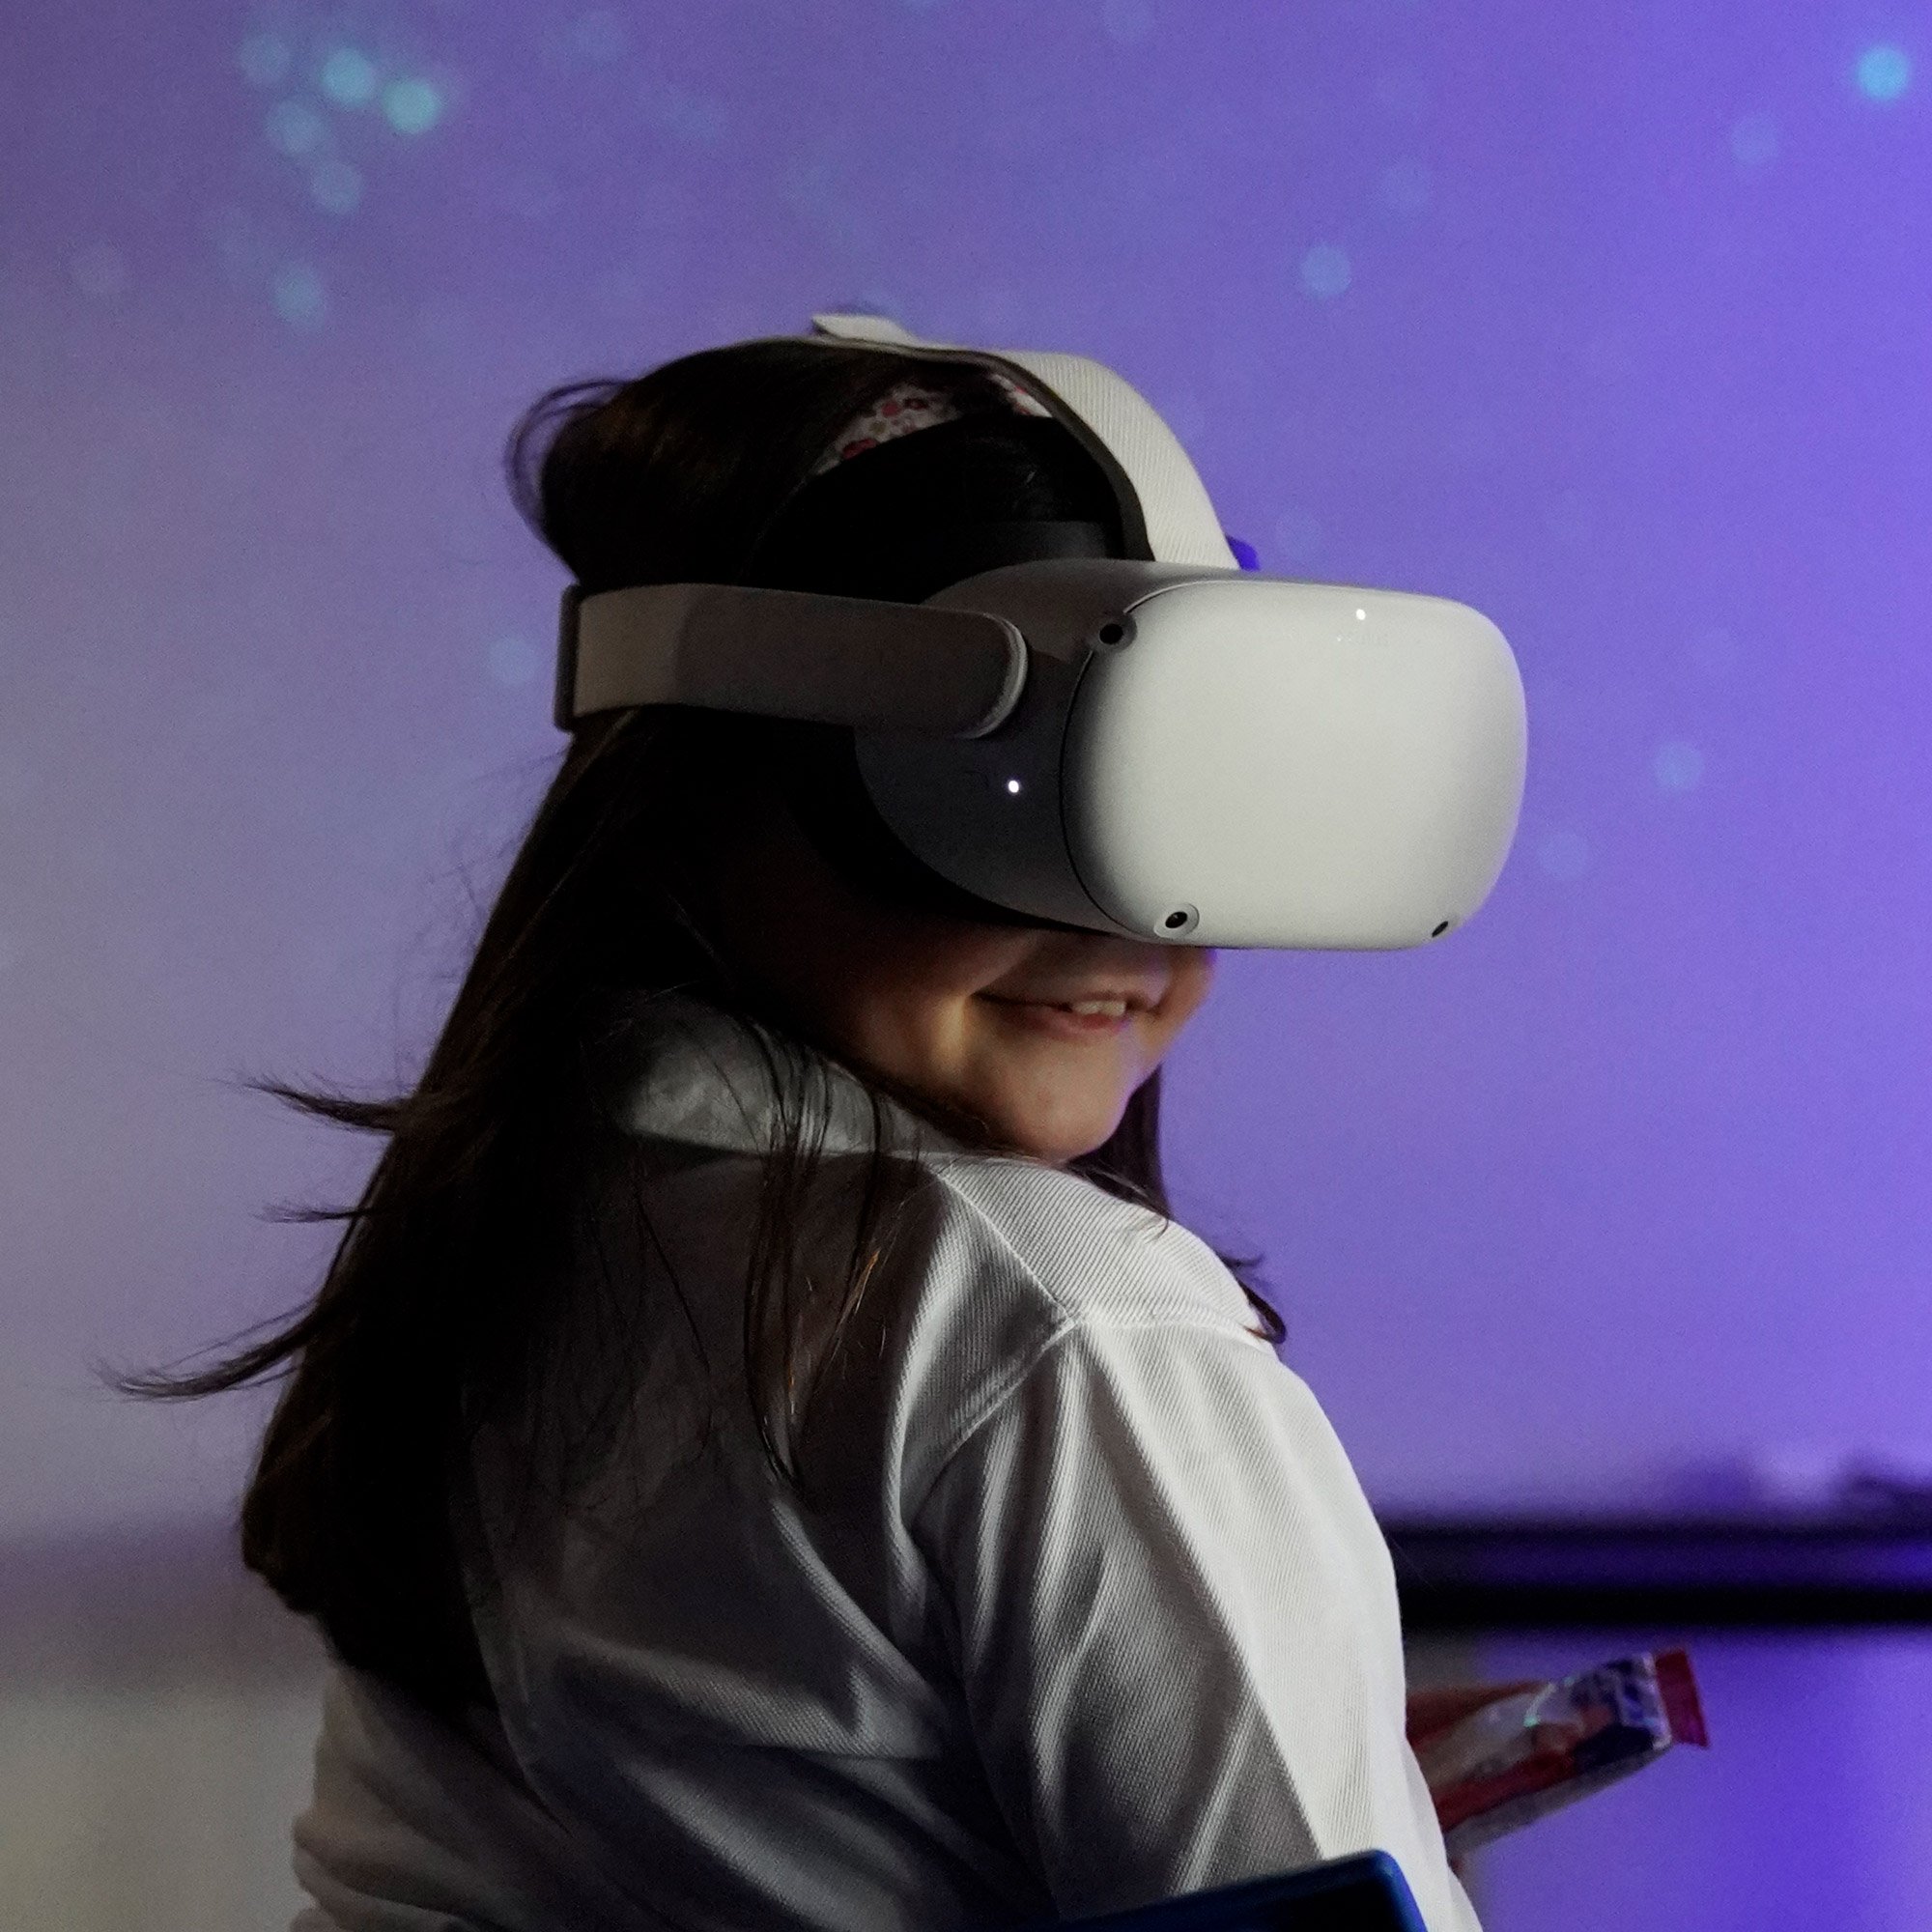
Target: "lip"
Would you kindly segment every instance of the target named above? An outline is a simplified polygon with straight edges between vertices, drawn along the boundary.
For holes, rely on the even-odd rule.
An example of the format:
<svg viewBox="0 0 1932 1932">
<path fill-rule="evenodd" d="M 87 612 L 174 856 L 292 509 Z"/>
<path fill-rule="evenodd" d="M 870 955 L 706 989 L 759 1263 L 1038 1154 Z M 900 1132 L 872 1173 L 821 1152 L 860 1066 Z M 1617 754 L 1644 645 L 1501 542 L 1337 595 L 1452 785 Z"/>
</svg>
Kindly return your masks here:
<svg viewBox="0 0 1932 1932">
<path fill-rule="evenodd" d="M 1089 989 L 1069 993 L 1061 1000 L 1032 999 L 987 994 L 979 996 L 1000 1009 L 1011 1021 L 1029 1030 L 1055 1037 L 1081 1039 L 1115 1037 L 1126 1031 L 1136 1018 L 1151 1010 L 1158 1003 L 1140 989 Z M 1078 1013 L 1069 1009 L 1074 1003 L 1121 1001 L 1126 1009 L 1119 1015 Z"/>
</svg>

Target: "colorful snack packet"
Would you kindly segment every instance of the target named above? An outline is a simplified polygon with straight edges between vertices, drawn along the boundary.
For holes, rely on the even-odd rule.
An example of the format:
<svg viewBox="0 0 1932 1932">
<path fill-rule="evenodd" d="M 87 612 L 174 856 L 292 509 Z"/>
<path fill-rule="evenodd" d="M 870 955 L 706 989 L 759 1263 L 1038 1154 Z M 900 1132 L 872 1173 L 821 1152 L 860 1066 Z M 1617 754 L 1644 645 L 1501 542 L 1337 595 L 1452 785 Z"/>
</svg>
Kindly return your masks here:
<svg viewBox="0 0 1932 1932">
<path fill-rule="evenodd" d="M 1694 1679 L 1685 1651 L 1673 1650 L 1614 1661 L 1558 1681 L 1528 1688 L 1509 1687 L 1445 1727 L 1412 1740 L 1451 1857 L 1462 1857 L 1642 1768 L 1678 1742 L 1706 1747 L 1708 1738 Z"/>
</svg>

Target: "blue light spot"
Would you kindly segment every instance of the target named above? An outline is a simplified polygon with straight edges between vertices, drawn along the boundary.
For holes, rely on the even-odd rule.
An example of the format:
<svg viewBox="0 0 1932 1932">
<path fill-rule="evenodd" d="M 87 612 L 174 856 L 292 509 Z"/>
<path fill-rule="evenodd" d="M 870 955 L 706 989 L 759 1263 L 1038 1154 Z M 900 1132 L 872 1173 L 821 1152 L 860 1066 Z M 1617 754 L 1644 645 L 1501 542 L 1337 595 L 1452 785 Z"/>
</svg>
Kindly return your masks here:
<svg viewBox="0 0 1932 1932">
<path fill-rule="evenodd" d="M 242 42 L 238 50 L 238 63 L 244 78 L 255 86 L 273 86 L 287 75 L 293 63 L 293 48 L 285 39 L 273 33 L 262 32 L 249 35 Z"/>
<path fill-rule="evenodd" d="M 290 156 L 300 157 L 314 153 L 327 137 L 327 126 L 318 111 L 301 100 L 284 99 L 270 109 L 266 121 L 266 130 L 272 145 Z"/>
<path fill-rule="evenodd" d="M 1660 790 L 1672 794 L 1684 794 L 1697 787 L 1704 774 L 1704 757 L 1693 745 L 1681 742 L 1668 742 L 1659 747 L 1652 761 L 1654 780 Z"/>
<path fill-rule="evenodd" d="M 242 292 L 257 289 L 268 273 L 263 242 L 248 214 L 242 209 L 229 205 L 208 210 L 201 222 L 202 232 L 214 250 L 223 275 L 230 286 Z"/>
<path fill-rule="evenodd" d="M 576 22 L 569 32 L 569 42 L 576 54 L 588 64 L 609 65 L 621 59 L 629 47 L 629 33 L 627 24 L 618 13 L 609 10 L 598 10 L 584 15 Z"/>
<path fill-rule="evenodd" d="M 321 326 L 326 308 L 326 295 L 320 278 L 314 269 L 305 264 L 291 263 L 284 266 L 273 278 L 272 297 L 275 308 L 285 321 L 299 328 L 312 329 Z"/>
<path fill-rule="evenodd" d="M 1742 168 L 1758 168 L 1768 165 L 1778 154 L 1778 140 L 1776 125 L 1769 114 L 1759 112 L 1744 115 L 1733 125 L 1730 136 L 1730 146 L 1734 158 Z"/>
<path fill-rule="evenodd" d="M 1543 517 L 1545 526 L 1554 538 L 1566 543 L 1581 544 L 1591 536 L 1596 521 L 1591 499 L 1583 491 L 1569 489 L 1560 492 L 1547 504 Z"/>
<path fill-rule="evenodd" d="M 1691 642 L 1691 659 L 1698 670 L 1708 676 L 1722 677 L 1734 671 L 1739 666 L 1741 653 L 1738 641 L 1733 633 L 1724 627 L 1713 627 L 1701 632 Z"/>
<path fill-rule="evenodd" d="M 379 74 L 375 63 L 357 48 L 343 46 L 332 51 L 323 65 L 320 75 L 321 90 L 333 105 L 347 109 L 364 107 L 375 99 L 379 86 Z"/>
<path fill-rule="evenodd" d="M 1283 565 L 1290 569 L 1312 564 L 1322 552 L 1323 532 L 1321 524 L 1312 514 L 1296 506 L 1282 511 L 1273 524 L 1273 550 Z"/>
<path fill-rule="evenodd" d="M 106 243 L 93 243 L 78 249 L 71 259 L 70 268 L 74 284 L 83 294 L 97 300 L 111 301 L 125 295 L 130 282 L 126 260 L 119 250 Z"/>
<path fill-rule="evenodd" d="M 1299 270 L 1300 285 L 1304 292 L 1316 299 L 1330 300 L 1340 297 L 1350 286 L 1351 265 L 1346 252 L 1335 244 L 1318 243 L 1307 250 L 1301 260 Z"/>
<path fill-rule="evenodd" d="M 1134 44 L 1144 41 L 1152 34 L 1156 19 L 1150 0 L 1105 0 L 1103 11 L 1103 25 L 1108 37 L 1118 44 Z"/>
<path fill-rule="evenodd" d="M 1378 186 L 1378 195 L 1382 205 L 1393 213 L 1406 216 L 1420 215 L 1427 211 L 1433 198 L 1433 181 L 1430 169 L 1417 159 L 1396 161 L 1383 170 Z"/>
<path fill-rule="evenodd" d="M 539 668 L 538 653 L 532 644 L 522 636 L 510 635 L 496 639 L 489 646 L 489 665 L 492 677 L 498 684 L 507 688 L 526 686 L 536 675 Z"/>
<path fill-rule="evenodd" d="M 1423 75 L 1414 68 L 1398 68 L 1382 73 L 1376 82 L 1375 92 L 1378 104 L 1391 113 L 1409 118 L 1419 115 L 1428 104 L 1428 85 Z"/>
<path fill-rule="evenodd" d="M 383 93 L 384 111 L 390 125 L 399 132 L 410 135 L 421 134 L 434 128 L 442 116 L 444 103 L 441 92 L 434 83 L 424 79 L 405 79 L 392 82 Z"/>
<path fill-rule="evenodd" d="M 1537 861 L 1542 870 L 1550 877 L 1568 883 L 1580 878 L 1588 869 L 1592 856 L 1588 840 L 1575 830 L 1561 829 L 1545 834 L 1536 845 Z"/>
<path fill-rule="evenodd" d="M 1176 436 L 1184 444 L 1193 442 L 1207 433 L 1208 413 L 1196 396 L 1183 392 L 1163 399 L 1161 414 Z"/>
<path fill-rule="evenodd" d="M 331 157 L 319 163 L 310 177 L 310 192 L 316 203 L 329 213 L 341 215 L 349 214 L 359 205 L 364 184 L 361 172 L 351 163 Z"/>
<path fill-rule="evenodd" d="M 1859 91 L 1869 100 L 1897 100 L 1913 80 L 1913 61 L 1902 46 L 1869 46 L 1859 57 Z"/>
<path fill-rule="evenodd" d="M 499 198 L 503 210 L 521 219 L 533 222 L 546 220 L 563 207 L 563 191 L 552 175 L 541 169 L 526 169 L 510 175 L 504 182 Z"/>
<path fill-rule="evenodd" d="M 1911 79 L 1912 63 L 1905 51 L 1895 45 L 1880 44 L 1866 48 L 1856 65 L 1859 88 L 1870 99 L 1884 102 L 1895 100 L 1905 93 Z"/>
<path fill-rule="evenodd" d="M 655 128 L 675 138 L 703 145 L 713 145 L 723 138 L 726 126 L 724 108 L 717 100 L 671 86 L 652 95 L 646 101 L 646 111 Z"/>
</svg>

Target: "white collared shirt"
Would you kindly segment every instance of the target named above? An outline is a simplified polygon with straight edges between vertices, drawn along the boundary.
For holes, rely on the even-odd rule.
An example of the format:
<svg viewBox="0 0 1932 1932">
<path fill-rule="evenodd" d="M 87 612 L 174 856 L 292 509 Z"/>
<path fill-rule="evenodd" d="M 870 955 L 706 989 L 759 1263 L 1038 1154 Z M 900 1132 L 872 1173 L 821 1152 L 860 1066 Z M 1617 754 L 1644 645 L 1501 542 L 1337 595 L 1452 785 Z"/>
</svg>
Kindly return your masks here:
<svg viewBox="0 0 1932 1932">
<path fill-rule="evenodd" d="M 317 1901 L 298 1932 L 598 1932 L 601 1927 L 674 1927 L 683 1932 L 958 1932 L 1116 1909 L 1379 1846 L 1400 1861 L 1433 1932 L 1475 1932 L 1404 1733 L 1404 1678 L 1391 1562 L 1345 1455 L 1310 1392 L 1257 1335 L 1241 1289 L 1200 1239 L 1063 1171 L 920 1136 L 927 1172 L 868 1303 L 879 1311 L 850 1389 L 829 1404 L 824 1488 L 812 1506 L 775 1479 L 742 1391 L 746 1247 L 773 1104 L 757 1060 L 731 1022 L 688 1003 L 654 1003 L 618 1086 L 625 1123 L 642 1139 L 690 1151 L 652 1179 L 646 1207 L 692 1321 L 637 1364 L 629 1425 L 577 1509 L 512 1527 L 514 1472 L 489 1437 L 477 1455 L 467 1576 L 497 1710 L 450 1727 L 368 1675 L 338 1668 L 327 1703 L 313 1804 L 297 1825 L 297 1871 Z M 815 1062 L 833 1163 L 866 1146 L 870 1103 L 854 1079 Z M 702 1443 L 683 1423 L 711 1404 Z"/>
</svg>

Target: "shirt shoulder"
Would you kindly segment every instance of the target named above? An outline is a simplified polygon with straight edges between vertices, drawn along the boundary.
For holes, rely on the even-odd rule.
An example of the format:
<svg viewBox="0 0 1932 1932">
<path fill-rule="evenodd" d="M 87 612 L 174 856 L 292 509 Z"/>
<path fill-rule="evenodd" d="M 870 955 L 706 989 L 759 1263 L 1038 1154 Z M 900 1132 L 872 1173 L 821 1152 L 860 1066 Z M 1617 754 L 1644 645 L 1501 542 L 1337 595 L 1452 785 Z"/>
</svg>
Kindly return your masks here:
<svg viewBox="0 0 1932 1932">
<path fill-rule="evenodd" d="M 1056 1326 L 1122 1327 L 1175 1324 L 1251 1329 L 1252 1314 L 1240 1286 L 1212 1248 L 1181 1224 L 1148 1208 L 1118 1198 L 1079 1175 L 1022 1158 L 964 1155 L 931 1162 L 935 1211 L 954 1244 L 978 1251 L 983 1261 L 1007 1264 L 992 1271 L 1011 1273 Z"/>
<path fill-rule="evenodd" d="M 928 1160 L 927 1178 L 895 1244 L 894 1341 L 880 1351 L 895 1386 L 904 1461 L 914 1493 L 1051 1353 L 1070 1346 L 1165 1330 L 1272 1353 L 1254 1329 L 1250 1308 L 1238 1284 L 1206 1243 L 1177 1223 L 1109 1194 L 1077 1175 L 1015 1157 L 974 1155 Z"/>
</svg>

